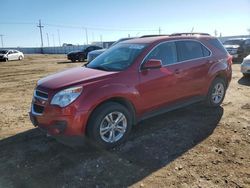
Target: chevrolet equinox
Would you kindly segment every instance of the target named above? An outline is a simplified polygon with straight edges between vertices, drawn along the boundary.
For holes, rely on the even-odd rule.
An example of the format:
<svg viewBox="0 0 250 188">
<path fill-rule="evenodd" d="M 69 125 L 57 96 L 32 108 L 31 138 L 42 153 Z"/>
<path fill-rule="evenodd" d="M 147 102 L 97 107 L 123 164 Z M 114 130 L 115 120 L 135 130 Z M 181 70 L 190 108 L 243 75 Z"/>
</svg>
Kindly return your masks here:
<svg viewBox="0 0 250 188">
<path fill-rule="evenodd" d="M 51 75 L 39 80 L 35 89 L 31 107 L 30 118 L 33 124 L 44 130 L 50 135 L 59 138 L 87 137 L 92 142 L 103 148 L 111 148 L 120 144 L 127 139 L 133 125 L 140 121 L 153 116 L 197 102 L 204 101 L 208 107 L 217 107 L 222 103 L 228 86 L 231 79 L 232 71 L 231 66 L 232 62 L 232 58 L 217 39 L 207 34 L 201 33 L 180 33 L 165 36 L 138 38 L 122 42 L 109 49 L 92 61 L 84 66 L 71 69 Z"/>
</svg>

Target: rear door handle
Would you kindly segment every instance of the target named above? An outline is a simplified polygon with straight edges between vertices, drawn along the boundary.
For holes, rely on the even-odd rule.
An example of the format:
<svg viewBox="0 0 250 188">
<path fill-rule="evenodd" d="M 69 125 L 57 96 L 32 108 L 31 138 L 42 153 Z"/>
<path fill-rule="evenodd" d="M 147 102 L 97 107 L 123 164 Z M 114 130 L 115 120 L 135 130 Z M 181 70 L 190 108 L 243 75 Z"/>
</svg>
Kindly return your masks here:
<svg viewBox="0 0 250 188">
<path fill-rule="evenodd" d="M 173 72 L 175 72 L 175 74 L 179 74 L 183 71 L 179 70 L 181 69 L 177 69 Z"/>
</svg>

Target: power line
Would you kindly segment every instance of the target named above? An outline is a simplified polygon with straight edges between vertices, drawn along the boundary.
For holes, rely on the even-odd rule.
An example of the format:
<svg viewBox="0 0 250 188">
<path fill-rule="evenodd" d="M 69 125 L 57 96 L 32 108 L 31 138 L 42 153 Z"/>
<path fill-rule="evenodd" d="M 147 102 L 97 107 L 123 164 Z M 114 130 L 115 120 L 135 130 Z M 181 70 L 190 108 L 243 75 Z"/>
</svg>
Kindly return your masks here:
<svg viewBox="0 0 250 188">
<path fill-rule="evenodd" d="M 45 27 L 46 26 L 51 27 L 64 28 L 81 29 L 95 30 L 104 31 L 122 31 L 127 32 L 131 31 L 144 32 L 155 32 L 160 31 L 157 29 L 137 29 L 133 28 L 129 29 L 130 28 L 124 28 L 102 27 L 95 27 L 87 26 L 83 27 L 78 25 L 69 25 L 59 24 L 43 23 Z M 0 22 L 0 25 L 16 25 L 14 24 L 23 25 L 35 25 L 35 23 L 31 22 Z"/>
<path fill-rule="evenodd" d="M 41 41 L 41 48 L 43 48 L 43 39 L 42 28 L 45 26 L 42 26 L 41 21 L 40 19 L 39 21 L 39 25 L 36 27 L 39 27 L 40 31 Z"/>
</svg>

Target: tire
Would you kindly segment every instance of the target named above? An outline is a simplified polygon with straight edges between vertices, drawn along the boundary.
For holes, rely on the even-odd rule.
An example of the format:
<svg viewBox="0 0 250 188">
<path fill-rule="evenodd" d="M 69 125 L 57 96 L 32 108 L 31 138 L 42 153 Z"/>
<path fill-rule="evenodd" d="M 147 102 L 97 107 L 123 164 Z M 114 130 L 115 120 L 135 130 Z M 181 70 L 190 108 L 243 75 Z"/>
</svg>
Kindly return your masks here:
<svg viewBox="0 0 250 188">
<path fill-rule="evenodd" d="M 71 62 L 76 62 L 76 60 L 75 59 L 71 59 Z"/>
<path fill-rule="evenodd" d="M 82 56 L 79 56 L 78 60 L 79 62 L 83 62 L 85 60 L 84 56 L 80 55 Z"/>
<path fill-rule="evenodd" d="M 91 116 L 90 119 L 88 123 L 87 132 L 87 136 L 90 140 L 93 143 L 97 146 L 105 149 L 109 149 L 119 145 L 125 141 L 129 135 L 131 131 L 132 125 L 132 117 L 127 108 L 126 108 L 122 105 L 118 103 L 113 102 L 109 102 L 102 105 L 95 110 Z M 118 123 L 110 124 L 115 121 L 116 121 L 117 119 Z M 117 118 L 120 117 L 119 119 Z"/>
<path fill-rule="evenodd" d="M 243 72 L 243 76 L 246 77 L 250 77 L 250 74 L 244 73 Z"/>
<path fill-rule="evenodd" d="M 226 91 L 226 84 L 224 79 L 220 78 L 215 78 L 210 87 L 208 93 L 206 101 L 207 106 L 210 107 L 216 107 L 220 106 L 224 99 Z"/>
<path fill-rule="evenodd" d="M 8 58 L 4 58 L 6 59 L 3 61 L 8 62 Z"/>
<path fill-rule="evenodd" d="M 24 58 L 22 56 L 19 56 L 18 60 L 20 61 Z"/>
</svg>

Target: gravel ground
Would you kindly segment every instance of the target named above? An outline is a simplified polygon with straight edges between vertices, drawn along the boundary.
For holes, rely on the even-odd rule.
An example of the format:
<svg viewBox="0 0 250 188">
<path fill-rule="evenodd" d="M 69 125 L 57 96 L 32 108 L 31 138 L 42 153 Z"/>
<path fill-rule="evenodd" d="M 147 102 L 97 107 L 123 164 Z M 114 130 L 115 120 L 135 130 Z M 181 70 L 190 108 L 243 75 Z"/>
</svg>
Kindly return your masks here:
<svg viewBox="0 0 250 188">
<path fill-rule="evenodd" d="M 78 63 L 70 63 L 61 55 L 29 55 L 22 61 L 0 62 L 0 187 L 93 187 L 218 187 L 250 187 L 250 78 L 242 78 L 239 64 L 233 64 L 233 78 L 222 106 L 216 109 L 209 109 L 200 103 L 143 121 L 135 127 L 131 136 L 127 142 L 114 150 L 106 151 L 87 145 L 76 148 L 71 148 L 61 144 L 43 134 L 30 123 L 28 115 L 34 87 L 38 79 L 47 75 L 71 67 L 82 65 Z"/>
</svg>

